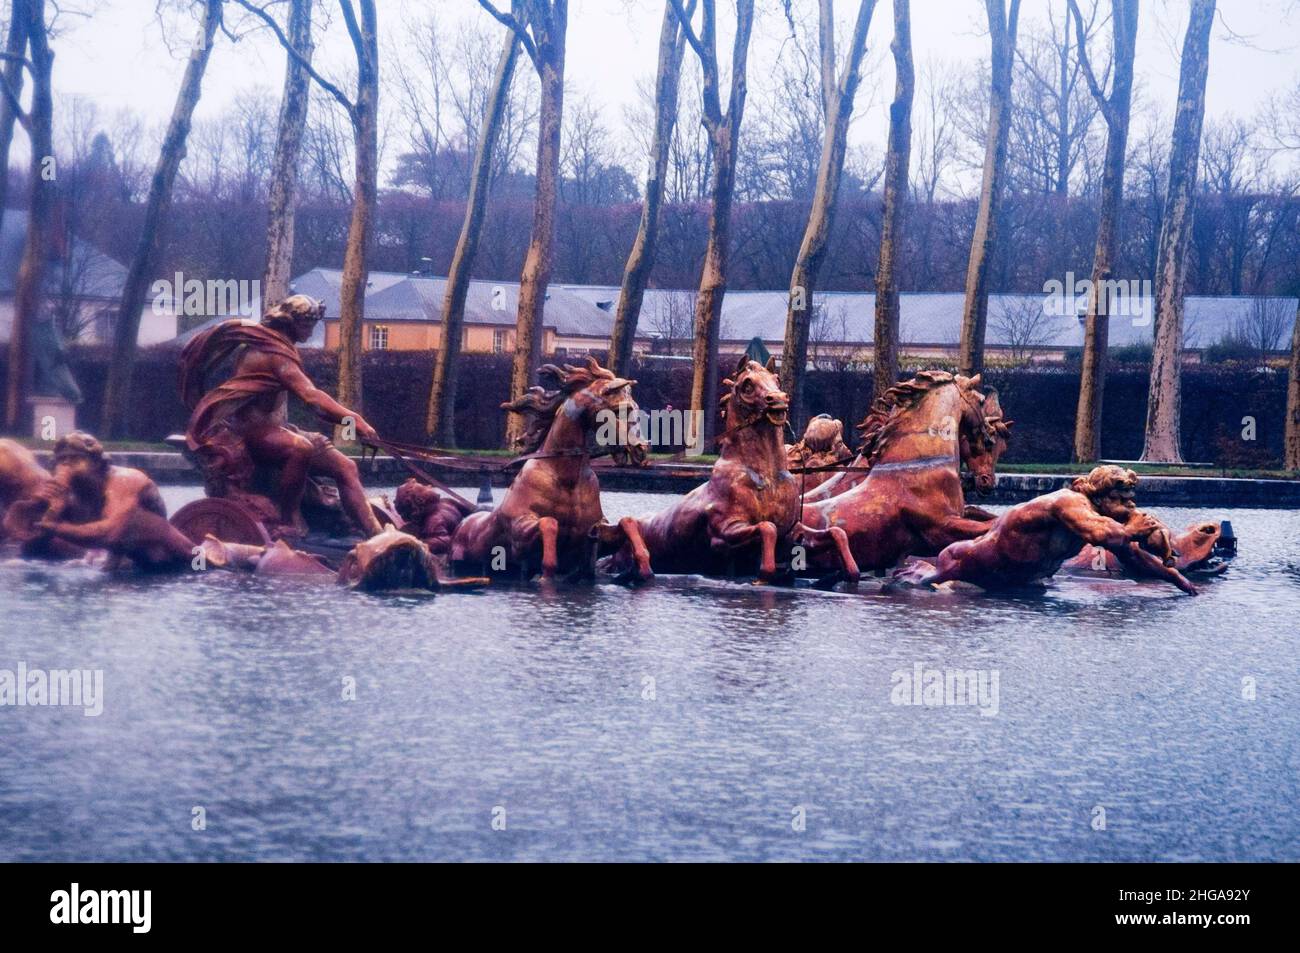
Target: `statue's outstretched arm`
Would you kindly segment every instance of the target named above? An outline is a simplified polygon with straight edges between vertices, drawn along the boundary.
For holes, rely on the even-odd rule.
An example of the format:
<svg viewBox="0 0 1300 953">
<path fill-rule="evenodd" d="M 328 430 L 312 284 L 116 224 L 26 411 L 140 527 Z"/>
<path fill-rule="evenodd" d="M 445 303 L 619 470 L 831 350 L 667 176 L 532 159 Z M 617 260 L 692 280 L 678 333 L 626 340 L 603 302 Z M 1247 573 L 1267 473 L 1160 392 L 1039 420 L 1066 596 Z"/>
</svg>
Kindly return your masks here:
<svg viewBox="0 0 1300 953">
<path fill-rule="evenodd" d="M 373 428 L 360 414 L 345 407 L 316 386 L 300 369 L 286 362 L 281 362 L 277 367 L 278 375 L 287 388 L 296 396 L 315 410 L 319 416 L 334 424 L 341 424 L 349 417 L 355 424 L 358 435 L 364 438 L 372 438 L 378 436 Z"/>
<path fill-rule="evenodd" d="M 1064 526 L 1087 543 L 1115 551 L 1125 548 L 1133 535 L 1125 526 L 1095 511 L 1081 494 L 1077 499 L 1069 498 L 1058 501 L 1053 508 L 1054 514 Z"/>
<path fill-rule="evenodd" d="M 1117 557 L 1124 563 L 1157 578 L 1167 581 L 1189 595 L 1198 595 L 1198 589 L 1174 567 L 1165 565 L 1160 558 L 1146 551 L 1136 544 L 1131 543 L 1116 552 Z"/>
</svg>

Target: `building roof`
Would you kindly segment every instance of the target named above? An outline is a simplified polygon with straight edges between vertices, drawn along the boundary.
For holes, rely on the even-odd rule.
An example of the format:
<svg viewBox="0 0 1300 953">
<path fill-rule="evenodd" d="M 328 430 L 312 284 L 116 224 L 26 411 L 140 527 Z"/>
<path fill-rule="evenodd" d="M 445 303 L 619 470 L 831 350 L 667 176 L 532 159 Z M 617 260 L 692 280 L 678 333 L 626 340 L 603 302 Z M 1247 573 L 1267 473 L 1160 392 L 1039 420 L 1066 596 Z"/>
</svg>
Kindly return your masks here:
<svg viewBox="0 0 1300 953">
<path fill-rule="evenodd" d="M 365 320 L 381 322 L 427 321 L 440 322 L 447 278 L 386 272 L 371 272 L 365 306 Z M 613 318 L 584 298 L 571 293 L 560 286 L 552 285 L 548 292 L 542 324 L 562 336 L 608 337 Z M 467 324 L 514 326 L 518 304 L 519 283 L 472 280 L 467 294 L 465 320 Z M 325 302 L 327 318 L 337 318 L 340 312 L 341 270 L 316 268 L 291 282 L 293 292 L 307 294 Z"/>
<path fill-rule="evenodd" d="M 81 298 L 99 298 L 113 300 L 119 299 L 126 280 L 127 270 L 122 264 L 81 239 L 73 236 L 66 254 L 53 256 L 47 264 L 44 280 L 44 292 L 50 296 L 65 292 L 65 278 L 67 292 Z M 24 249 L 28 224 L 27 210 L 7 209 L 0 220 L 0 296 L 12 296 L 15 292 L 16 281 Z"/>
<path fill-rule="evenodd" d="M 990 295 L 986 345 L 992 347 L 1023 346 L 1028 338 L 1039 348 L 1056 349 L 1082 346 L 1083 324 L 1075 308 L 1084 302 L 1040 294 L 994 294 Z M 1286 316 L 1277 349 L 1288 347 L 1291 316 L 1296 313 L 1297 298 L 1188 296 L 1184 303 L 1184 347 L 1194 349 L 1214 344 L 1238 329 L 1258 306 L 1274 308 Z M 446 278 L 372 271 L 366 301 L 366 320 L 385 322 L 440 322 Z M 615 286 L 551 283 L 542 322 L 561 336 L 608 340 L 621 289 Z M 731 290 L 725 294 L 721 323 L 721 340 L 741 346 L 758 336 L 770 347 L 779 347 L 784 339 L 787 291 Z M 954 348 L 958 345 L 964 301 L 962 292 L 900 294 L 900 339 L 905 346 Z M 820 316 L 814 319 L 813 344 L 867 346 L 873 343 L 875 296 L 873 292 L 826 292 L 813 295 Z M 518 282 L 471 280 L 464 317 L 467 324 L 514 325 L 518 301 Z M 1125 313 L 1112 315 L 1109 338 L 1111 348 L 1152 342 L 1153 303 L 1149 294 L 1132 299 Z M 684 317 L 688 337 L 695 290 L 646 289 L 637 338 L 655 336 L 656 316 L 674 310 Z M 341 270 L 316 268 L 294 279 L 291 289 L 325 301 L 328 317 L 338 318 Z M 323 346 L 323 326 L 307 346 Z"/>
<path fill-rule="evenodd" d="M 1027 338 L 1016 327 L 1033 326 L 1032 337 L 1041 348 L 1080 347 L 1083 342 L 1083 326 L 1072 302 L 1041 294 L 991 294 L 985 345 L 1004 348 Z M 1290 318 L 1296 314 L 1296 297 L 1188 296 L 1184 305 L 1184 347 L 1194 349 L 1217 343 L 1249 319 L 1258 302 L 1287 316 L 1278 349 L 1289 346 Z M 911 346 L 956 346 L 959 340 L 964 302 L 963 293 L 904 293 L 900 295 L 900 341 Z M 725 293 L 721 321 L 721 336 L 724 341 L 743 343 L 757 335 L 769 344 L 781 344 L 784 338 L 788 294 L 785 290 L 767 291 L 736 290 Z M 813 338 L 821 343 L 870 345 L 874 339 L 874 292 L 826 292 L 813 295 L 822 316 L 814 321 Z M 1109 340 L 1111 348 L 1152 342 L 1154 305 L 1150 296 L 1137 296 L 1128 311 L 1111 317 Z M 672 298 L 693 302 L 695 291 L 646 289 L 637 336 L 650 336 L 653 316 L 673 306 Z M 561 285 L 566 292 L 586 299 L 613 317 L 620 291 L 618 287 Z"/>
</svg>

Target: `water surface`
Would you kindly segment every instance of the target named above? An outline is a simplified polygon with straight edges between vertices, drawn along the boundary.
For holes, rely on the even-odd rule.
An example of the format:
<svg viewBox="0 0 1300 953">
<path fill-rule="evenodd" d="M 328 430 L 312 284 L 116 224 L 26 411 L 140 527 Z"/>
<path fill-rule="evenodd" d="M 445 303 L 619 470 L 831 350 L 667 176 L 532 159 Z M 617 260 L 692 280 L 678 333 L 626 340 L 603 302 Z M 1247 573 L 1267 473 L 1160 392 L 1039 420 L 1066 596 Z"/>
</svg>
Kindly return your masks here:
<svg viewBox="0 0 1300 953">
<path fill-rule="evenodd" d="M 1299 860 L 1300 680 L 1300 513 L 1155 509 L 1172 526 L 1231 515 L 1243 551 L 1230 571 L 1193 600 L 1157 583 L 1060 581 L 1042 596 L 823 594 L 678 577 L 631 591 L 612 585 L 501 588 L 475 595 L 381 596 L 213 572 L 168 579 L 113 578 L 78 567 L 0 565 L 0 667 L 103 669 L 106 702 L 99 718 L 71 708 L 0 708 L 0 860 L 387 860 L 478 859 Z M 985 717 L 977 707 L 893 705 L 894 675 L 916 666 L 998 673 L 997 714 Z M 667 498 L 608 493 L 610 516 L 658 508 Z M 168 489 L 172 509 L 195 491 Z M 193 830 L 194 807 L 202 807 L 207 829 Z M 345 678 L 355 681 L 355 700 L 344 700 Z"/>
</svg>

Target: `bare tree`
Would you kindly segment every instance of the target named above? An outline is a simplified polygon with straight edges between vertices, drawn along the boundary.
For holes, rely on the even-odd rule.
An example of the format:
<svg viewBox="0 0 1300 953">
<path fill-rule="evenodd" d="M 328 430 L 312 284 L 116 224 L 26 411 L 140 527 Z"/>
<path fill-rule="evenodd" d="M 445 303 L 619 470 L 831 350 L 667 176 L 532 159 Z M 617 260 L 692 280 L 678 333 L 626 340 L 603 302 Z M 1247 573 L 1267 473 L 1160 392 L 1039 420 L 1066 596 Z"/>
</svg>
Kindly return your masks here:
<svg viewBox="0 0 1300 953">
<path fill-rule="evenodd" d="M 722 110 L 717 49 L 715 0 L 701 0 L 701 29 L 697 34 L 680 0 L 670 0 L 687 40 L 699 60 L 703 78 L 702 91 L 703 123 L 709 137 L 712 171 L 710 183 L 710 213 L 707 243 L 696 301 L 692 351 L 693 371 L 690 409 L 702 413 L 706 439 L 716 432 L 717 382 L 716 370 L 723 298 L 726 290 L 738 143 L 747 92 L 747 62 L 754 17 L 754 0 L 736 0 L 736 28 L 733 43 L 729 94 L 726 112 Z"/>
<path fill-rule="evenodd" d="M 686 68 L 687 96 L 679 99 L 679 117 L 674 133 L 670 153 L 668 193 L 670 202 L 680 203 L 706 200 L 709 195 L 709 185 L 712 179 L 712 153 L 709 134 L 703 122 L 703 88 L 702 69 L 697 61 L 692 61 L 691 66 Z"/>
<path fill-rule="evenodd" d="M 790 417 L 798 427 L 801 421 L 803 377 L 807 362 L 808 340 L 817 279 L 826 256 L 844 165 L 848 128 L 852 118 L 854 102 L 861 78 L 861 64 L 866 52 L 866 40 L 876 0 L 861 0 L 843 67 L 837 76 L 837 65 L 833 0 L 819 0 L 820 93 L 825 122 L 824 133 L 812 205 L 790 280 L 784 346 L 781 368 L 782 386 L 791 401 Z"/>
<path fill-rule="evenodd" d="M 288 296 L 291 273 L 296 213 L 296 196 L 302 146 L 310 100 L 310 78 L 305 69 L 291 56 L 287 55 L 285 76 L 276 133 L 274 155 L 271 164 L 267 235 L 267 260 L 262 285 L 262 305 L 264 309 L 274 306 Z M 287 34 L 289 41 L 302 59 L 310 62 L 313 53 L 312 30 L 312 0 L 291 0 Z"/>
<path fill-rule="evenodd" d="M 356 93 L 351 99 L 337 85 L 322 76 L 271 16 L 249 0 L 235 0 L 239 5 L 266 22 L 291 59 L 343 108 L 353 130 L 354 174 L 351 211 L 340 286 L 338 400 L 346 407 L 360 408 L 362 403 L 362 337 L 366 288 L 369 271 L 368 257 L 373 233 L 378 187 L 378 130 L 379 72 L 376 0 L 340 0 L 339 5 L 357 64 Z"/>
<path fill-rule="evenodd" d="M 1046 314 L 1039 298 L 1021 298 L 1003 299 L 990 318 L 990 324 L 1002 345 L 1006 347 L 1013 363 L 1019 365 L 1031 363 L 1035 350 L 1056 343 L 1059 332 L 1054 316 Z"/>
<path fill-rule="evenodd" d="M 1080 462 L 1093 462 L 1100 455 L 1100 428 L 1107 359 L 1110 305 L 1105 291 L 1118 251 L 1128 133 L 1130 121 L 1139 0 L 1111 0 L 1113 78 L 1109 95 L 1102 88 L 1088 52 L 1089 37 L 1077 0 L 1069 0 L 1069 8 L 1076 24 L 1079 57 L 1087 84 L 1107 124 L 1107 139 L 1098 223 L 1091 280 L 1092 289 L 1085 321 L 1079 401 L 1077 405 L 1073 456 Z"/>
<path fill-rule="evenodd" d="M 673 290 L 657 294 L 647 316 L 648 327 L 652 334 L 664 342 L 665 352 L 669 355 L 676 355 L 676 343 L 690 340 L 694 313 L 694 296 L 688 291 Z"/>
<path fill-rule="evenodd" d="M 1045 25 L 1021 37 L 1016 49 L 1017 79 L 1014 85 L 1008 162 L 1014 178 L 1019 178 L 1023 189 L 1065 197 L 1069 192 L 1072 175 L 1082 163 L 1086 169 L 1091 143 L 1091 131 L 1099 108 L 1084 81 L 1081 48 L 1091 33 L 1100 4 L 1091 3 L 1081 31 L 1068 4 L 1058 22 L 1053 3 L 1047 5 Z M 1095 70 L 1100 84 L 1105 85 L 1110 67 Z"/>
<path fill-rule="evenodd" d="M 3 92 L 11 113 L 28 133 L 30 145 L 28 228 L 15 288 L 14 311 L 9 344 L 4 425 L 11 431 L 18 428 L 31 377 L 30 340 L 40 307 L 46 263 L 49 257 L 55 182 L 49 164 L 53 159 L 52 52 L 49 47 L 45 0 L 22 0 L 14 5 L 12 17 L 23 18 L 29 56 L 23 64 L 30 70 L 32 81 L 31 105 L 28 111 L 23 111 L 14 91 L 4 78 Z"/>
<path fill-rule="evenodd" d="M 645 289 L 654 263 L 671 146 L 677 117 L 681 66 L 685 48 L 685 37 L 670 2 L 666 2 L 661 28 L 655 85 L 653 131 L 649 149 L 651 158 L 638 230 L 625 267 L 609 348 L 609 367 L 617 376 L 629 372 L 635 337 Z M 696 0 L 688 0 L 686 12 L 688 18 L 693 14 Z"/>
<path fill-rule="evenodd" d="M 304 136 L 304 167 L 302 171 L 303 191 L 314 199 L 330 203 L 348 204 L 352 199 L 353 138 L 350 125 L 333 106 L 335 100 L 326 93 L 317 90 L 312 97 L 316 104 L 310 108 Z"/>
<path fill-rule="evenodd" d="M 874 339 L 874 394 L 882 394 L 895 383 L 898 375 L 898 351 L 900 316 L 897 280 L 898 247 L 903 213 L 907 198 L 911 142 L 911 112 L 915 84 L 911 47 L 909 0 L 894 0 L 895 33 L 892 47 L 897 73 L 895 98 L 891 107 L 879 260 L 876 272 L 876 286 Z"/>
<path fill-rule="evenodd" d="M 520 281 L 515 346 L 511 375 L 512 400 L 527 392 L 540 360 L 544 306 L 554 258 L 554 239 L 560 172 L 568 0 L 513 0 L 510 13 L 502 13 L 488 0 L 479 0 L 480 6 L 515 33 L 537 71 L 541 87 L 533 226 Z M 513 444 L 522 436 L 524 421 L 520 414 L 508 415 L 507 442 Z"/>
<path fill-rule="evenodd" d="M 107 437 L 120 436 L 125 430 L 142 311 L 158 262 L 164 238 L 163 228 L 180 164 L 184 158 L 194 110 L 200 98 L 202 82 L 217 30 L 222 21 L 222 0 L 203 0 L 203 15 L 198 37 L 191 52 L 153 174 L 140 235 L 128 272 L 114 329 L 113 349 L 102 411 L 102 430 Z"/>
<path fill-rule="evenodd" d="M 1291 329 L 1292 315 L 1289 300 L 1282 298 L 1257 296 L 1252 298 L 1247 313 L 1235 322 L 1233 336 L 1240 342 L 1256 353 L 1258 360 L 1262 363 L 1274 352 L 1279 350 L 1287 332 Z"/>
<path fill-rule="evenodd" d="M 1300 470 L 1300 306 L 1299 304 L 1293 322 L 1288 373 L 1288 381 L 1284 443 L 1284 466 L 1289 470 Z"/>
<path fill-rule="evenodd" d="M 848 311 L 842 303 L 829 304 L 820 300 L 814 307 L 814 313 L 810 328 L 809 349 L 809 359 L 811 366 L 819 370 L 844 371 L 856 363 L 851 338 Z"/>
<path fill-rule="evenodd" d="M 454 410 L 464 313 L 470 277 L 482 230 L 492 168 L 492 157 L 503 122 L 520 44 L 513 30 L 507 30 L 499 60 L 491 97 L 478 139 L 465 216 L 448 276 L 442 308 L 442 328 L 425 428 L 435 443 L 450 447 L 455 447 Z"/>
<path fill-rule="evenodd" d="M 404 55 L 396 60 L 393 72 L 396 99 L 408 151 L 398 154 L 393 184 L 415 186 L 437 201 L 469 196 L 478 141 L 487 113 L 493 105 L 500 44 L 496 31 L 479 22 L 461 22 L 454 34 L 446 33 L 432 13 L 409 32 Z M 500 191 L 504 177 L 517 169 L 525 141 L 532 135 L 537 103 L 529 71 L 514 71 L 491 154 L 489 188 Z"/>
<path fill-rule="evenodd" d="M 978 211 L 970 248 L 966 280 L 959 362 L 962 373 L 972 375 L 983 369 L 989 285 L 1005 171 L 1010 118 L 1013 68 L 1020 0 L 1009 0 L 1009 7 L 1004 7 L 1004 0 L 985 0 L 991 47 L 988 125 L 985 138 L 985 153 Z"/>
<path fill-rule="evenodd" d="M 10 148 L 17 114 L 11 102 L 20 100 L 23 86 L 23 63 L 27 42 L 25 0 L 13 0 L 8 25 L 3 66 L 0 71 L 4 86 L 9 92 L 0 103 L 0 215 L 7 208 Z"/>
<path fill-rule="evenodd" d="M 1156 268 L 1154 344 L 1148 401 L 1144 449 L 1141 459 L 1148 462 L 1182 463 L 1180 432 L 1183 311 L 1187 251 L 1191 233 L 1208 68 L 1209 41 L 1215 13 L 1215 0 L 1193 0 L 1187 32 L 1183 43 L 1178 98 L 1170 154 L 1170 172 Z"/>
</svg>

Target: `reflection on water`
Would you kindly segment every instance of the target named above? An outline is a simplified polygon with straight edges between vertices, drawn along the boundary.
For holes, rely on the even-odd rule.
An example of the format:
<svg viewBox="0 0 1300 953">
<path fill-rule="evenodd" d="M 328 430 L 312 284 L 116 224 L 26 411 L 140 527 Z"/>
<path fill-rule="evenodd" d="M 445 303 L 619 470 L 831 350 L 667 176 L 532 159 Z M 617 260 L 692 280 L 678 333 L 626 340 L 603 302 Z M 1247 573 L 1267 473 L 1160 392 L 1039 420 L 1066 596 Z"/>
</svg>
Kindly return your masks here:
<svg viewBox="0 0 1300 953">
<path fill-rule="evenodd" d="M 69 708 L 0 708 L 0 859 L 424 859 L 447 858 L 1300 860 L 1297 813 L 1300 576 L 1295 553 L 1300 514 L 1160 510 L 1171 526 L 1231 514 L 1243 555 L 1196 600 L 1155 584 L 1066 580 L 1039 596 L 790 592 L 694 578 L 661 579 L 647 588 L 536 586 L 432 597 L 388 597 L 214 573 L 159 580 L 121 579 L 71 567 L 0 566 L 0 667 L 104 669 L 105 713 L 96 719 Z M 892 674 L 915 667 L 999 672 L 998 715 L 984 718 L 976 708 L 891 705 Z M 608 493 L 609 515 L 651 510 L 667 499 Z M 193 807 L 205 808 L 207 830 L 191 830 Z M 506 830 L 492 830 L 494 808 L 504 808 Z M 1106 830 L 1092 829 L 1095 808 L 1105 808 Z M 168 490 L 173 510 L 193 491 Z M 1256 699 L 1243 699 L 1243 678 L 1254 679 Z M 355 680 L 355 700 L 343 700 L 345 679 Z M 799 808 L 807 829 L 792 829 Z"/>
</svg>

